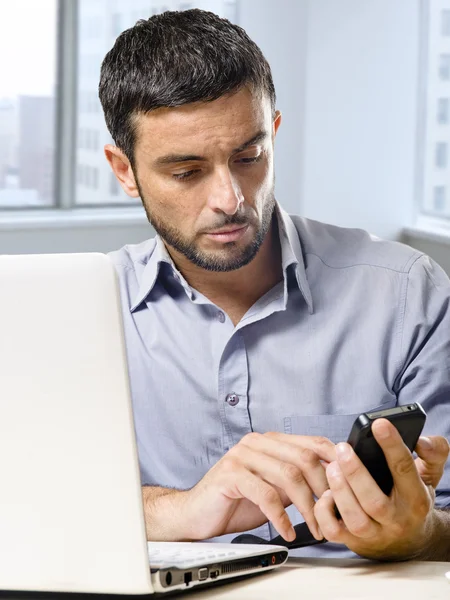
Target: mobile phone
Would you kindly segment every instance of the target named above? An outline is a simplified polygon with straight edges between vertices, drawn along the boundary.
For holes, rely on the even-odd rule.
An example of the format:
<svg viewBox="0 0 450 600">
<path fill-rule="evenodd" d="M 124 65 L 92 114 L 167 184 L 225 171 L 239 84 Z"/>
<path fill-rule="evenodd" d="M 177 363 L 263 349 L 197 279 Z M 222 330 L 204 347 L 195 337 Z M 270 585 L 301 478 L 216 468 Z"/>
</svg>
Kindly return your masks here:
<svg viewBox="0 0 450 600">
<path fill-rule="evenodd" d="M 408 449 L 412 452 L 416 446 L 426 420 L 426 414 L 419 402 L 388 409 L 369 412 L 361 414 L 355 421 L 353 425 L 347 441 L 351 445 L 355 452 L 384 493 L 389 496 L 393 486 L 393 478 L 382 450 L 372 433 L 372 423 L 379 418 L 386 418 L 396 427 Z"/>
</svg>

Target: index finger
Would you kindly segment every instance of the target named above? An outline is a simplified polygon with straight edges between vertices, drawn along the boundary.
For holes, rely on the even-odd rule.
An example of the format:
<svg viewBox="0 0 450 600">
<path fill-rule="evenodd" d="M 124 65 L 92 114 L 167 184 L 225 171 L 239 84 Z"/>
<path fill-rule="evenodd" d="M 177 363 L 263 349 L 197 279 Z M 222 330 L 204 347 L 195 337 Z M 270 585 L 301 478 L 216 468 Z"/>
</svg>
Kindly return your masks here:
<svg viewBox="0 0 450 600">
<path fill-rule="evenodd" d="M 262 435 L 274 440 L 291 444 L 303 449 L 307 448 L 315 452 L 320 459 L 329 463 L 336 460 L 335 444 L 326 437 L 291 434 L 276 432 L 268 432 Z"/>
<path fill-rule="evenodd" d="M 411 495 L 411 489 L 418 485 L 422 486 L 423 484 L 417 471 L 413 457 L 410 451 L 404 443 L 397 429 L 386 419 L 380 418 L 375 420 L 372 426 L 372 431 L 376 440 L 382 449 L 384 454 L 393 478 L 394 486 L 401 495 Z"/>
</svg>

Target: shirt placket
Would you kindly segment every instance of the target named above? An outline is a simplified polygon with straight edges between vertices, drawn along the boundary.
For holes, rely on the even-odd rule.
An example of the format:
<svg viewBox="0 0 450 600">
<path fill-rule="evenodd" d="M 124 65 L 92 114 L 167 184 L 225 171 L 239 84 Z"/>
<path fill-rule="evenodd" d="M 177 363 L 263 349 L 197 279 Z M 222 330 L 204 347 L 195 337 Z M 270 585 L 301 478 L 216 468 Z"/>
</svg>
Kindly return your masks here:
<svg viewBox="0 0 450 600">
<path fill-rule="evenodd" d="M 218 380 L 218 400 L 220 412 L 223 419 L 225 434 L 225 447 L 226 451 L 236 444 L 244 436 L 252 431 L 248 400 L 248 365 L 246 348 L 243 337 L 240 331 L 235 331 L 226 345 L 223 352 L 219 363 Z"/>
</svg>

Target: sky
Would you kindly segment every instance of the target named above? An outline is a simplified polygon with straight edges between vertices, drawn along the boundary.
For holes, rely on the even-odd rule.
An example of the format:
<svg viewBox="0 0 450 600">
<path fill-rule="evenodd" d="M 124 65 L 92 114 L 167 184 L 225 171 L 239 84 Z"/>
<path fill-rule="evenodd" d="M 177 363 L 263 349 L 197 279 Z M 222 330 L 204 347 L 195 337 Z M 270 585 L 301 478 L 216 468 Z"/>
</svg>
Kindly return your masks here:
<svg viewBox="0 0 450 600">
<path fill-rule="evenodd" d="M 0 97 L 13 97 L 20 94 L 27 95 L 53 95 L 56 78 L 56 0 L 0 0 Z"/>
</svg>

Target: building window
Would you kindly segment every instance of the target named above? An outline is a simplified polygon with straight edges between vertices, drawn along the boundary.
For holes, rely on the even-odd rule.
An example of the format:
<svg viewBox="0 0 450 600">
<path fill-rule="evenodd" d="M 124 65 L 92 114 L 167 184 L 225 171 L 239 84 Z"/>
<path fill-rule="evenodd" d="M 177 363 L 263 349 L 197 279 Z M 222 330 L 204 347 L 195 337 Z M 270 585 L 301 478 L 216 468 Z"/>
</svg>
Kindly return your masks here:
<svg viewBox="0 0 450 600">
<path fill-rule="evenodd" d="M 443 186 L 434 186 L 433 203 L 433 207 L 435 211 L 439 212 L 443 212 L 446 207 L 446 188 Z"/>
<path fill-rule="evenodd" d="M 435 163 L 437 168 L 443 169 L 447 167 L 447 151 L 448 147 L 446 142 L 439 142 L 436 144 L 435 159 Z"/>
<path fill-rule="evenodd" d="M 112 196 L 118 196 L 120 192 L 120 186 L 116 177 L 114 173 L 110 171 L 110 180 L 109 191 Z"/>
<path fill-rule="evenodd" d="M 444 36 L 449 37 L 450 35 L 450 10 L 446 9 L 445 9 L 441 11 L 441 34 Z"/>
<path fill-rule="evenodd" d="M 448 124 L 449 120 L 449 111 L 450 103 L 448 98 L 439 98 L 437 104 L 437 122 L 440 124 Z"/>
<path fill-rule="evenodd" d="M 441 80 L 446 80 L 444 81 L 450 80 L 450 54 L 441 54 L 439 60 L 439 75 Z"/>
</svg>

